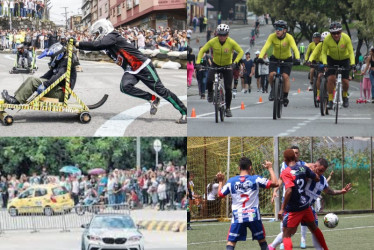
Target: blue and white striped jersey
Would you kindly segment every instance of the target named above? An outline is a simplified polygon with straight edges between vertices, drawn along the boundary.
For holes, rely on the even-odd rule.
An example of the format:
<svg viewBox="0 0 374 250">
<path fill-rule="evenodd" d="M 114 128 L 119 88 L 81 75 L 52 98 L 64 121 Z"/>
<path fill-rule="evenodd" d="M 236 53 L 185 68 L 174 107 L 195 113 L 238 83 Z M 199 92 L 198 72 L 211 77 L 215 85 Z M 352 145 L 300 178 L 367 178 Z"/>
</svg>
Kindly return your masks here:
<svg viewBox="0 0 374 250">
<path fill-rule="evenodd" d="M 326 179 L 323 175 L 321 177 L 320 175 L 320 180 L 318 183 L 311 179 L 308 179 L 306 184 L 305 189 L 306 194 L 309 199 L 308 201 L 311 206 L 313 205 L 316 200 L 320 195 L 323 190 L 329 187 Z"/>
</svg>

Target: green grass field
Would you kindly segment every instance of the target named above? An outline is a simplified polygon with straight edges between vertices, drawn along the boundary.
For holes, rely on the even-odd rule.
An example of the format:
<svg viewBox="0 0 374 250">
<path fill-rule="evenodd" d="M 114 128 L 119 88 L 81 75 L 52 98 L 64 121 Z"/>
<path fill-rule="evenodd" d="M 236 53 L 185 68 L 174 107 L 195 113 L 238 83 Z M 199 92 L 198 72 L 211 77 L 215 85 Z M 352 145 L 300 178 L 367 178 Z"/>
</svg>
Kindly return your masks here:
<svg viewBox="0 0 374 250">
<path fill-rule="evenodd" d="M 333 229 L 326 228 L 323 224 L 323 216 L 319 216 L 319 224 L 330 250 L 343 250 L 347 249 L 372 250 L 374 242 L 374 214 L 352 214 L 348 215 L 338 215 L 339 219 L 339 225 Z M 194 229 L 188 231 L 188 249 L 205 250 L 209 249 L 216 250 L 223 250 L 225 249 L 227 233 L 230 225 L 228 222 L 207 222 L 203 223 L 192 223 L 191 226 Z M 269 245 L 273 241 L 280 230 L 280 222 L 274 222 L 264 221 L 264 225 L 266 232 L 266 238 Z M 247 241 L 243 242 L 238 242 L 235 249 L 238 250 L 259 249 L 257 241 L 252 241 L 251 233 L 248 229 Z M 299 226 L 297 233 L 292 237 L 294 249 L 300 249 L 300 228 Z M 307 233 L 307 249 L 314 249 L 311 238 L 310 232 Z"/>
</svg>

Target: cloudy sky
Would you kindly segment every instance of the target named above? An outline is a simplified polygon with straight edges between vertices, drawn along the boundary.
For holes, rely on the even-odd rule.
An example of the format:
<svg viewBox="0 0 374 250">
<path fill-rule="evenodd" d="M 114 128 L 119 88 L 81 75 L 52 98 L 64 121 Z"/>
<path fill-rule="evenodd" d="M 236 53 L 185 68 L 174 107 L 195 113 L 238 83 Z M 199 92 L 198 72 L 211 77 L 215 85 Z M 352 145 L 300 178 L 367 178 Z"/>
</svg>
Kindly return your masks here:
<svg viewBox="0 0 374 250">
<path fill-rule="evenodd" d="M 68 17 L 75 14 L 82 13 L 80 9 L 82 5 L 82 0 L 51 0 L 51 4 L 52 6 L 50 14 L 51 20 L 53 21 L 57 24 L 65 24 L 65 14 L 64 16 L 65 9 L 61 7 L 68 7 L 66 11 L 68 12 Z"/>
</svg>

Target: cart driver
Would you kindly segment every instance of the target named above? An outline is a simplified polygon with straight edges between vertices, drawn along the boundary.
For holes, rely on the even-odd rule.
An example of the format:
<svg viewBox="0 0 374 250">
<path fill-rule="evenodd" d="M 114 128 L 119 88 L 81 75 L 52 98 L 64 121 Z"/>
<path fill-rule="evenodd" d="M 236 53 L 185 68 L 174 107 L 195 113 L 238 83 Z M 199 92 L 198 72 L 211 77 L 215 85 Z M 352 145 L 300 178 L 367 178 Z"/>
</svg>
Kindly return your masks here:
<svg viewBox="0 0 374 250">
<path fill-rule="evenodd" d="M 45 50 L 37 59 L 40 59 L 46 56 L 50 58 L 49 67 L 49 71 L 39 78 L 37 77 L 28 77 L 18 89 L 13 96 L 9 95 L 7 90 L 3 90 L 2 95 L 6 103 L 11 104 L 23 104 L 27 103 L 27 100 L 36 90 L 39 95 L 41 93 L 52 84 L 67 71 L 68 59 L 66 47 L 65 47 L 59 43 L 54 43 L 50 48 Z M 54 88 L 50 92 L 45 95 L 46 97 L 55 98 L 59 99 L 60 103 L 64 101 L 65 89 L 65 80 L 63 80 Z M 75 84 L 77 75 L 76 72 L 75 67 L 78 61 L 78 59 L 73 52 L 70 80 L 70 86 L 72 90 Z"/>
<path fill-rule="evenodd" d="M 26 68 L 25 61 L 27 61 L 27 67 L 30 68 L 32 67 L 32 52 L 26 49 L 23 44 L 21 44 L 17 46 L 17 60 L 16 58 L 17 64 L 17 68 Z"/>
</svg>

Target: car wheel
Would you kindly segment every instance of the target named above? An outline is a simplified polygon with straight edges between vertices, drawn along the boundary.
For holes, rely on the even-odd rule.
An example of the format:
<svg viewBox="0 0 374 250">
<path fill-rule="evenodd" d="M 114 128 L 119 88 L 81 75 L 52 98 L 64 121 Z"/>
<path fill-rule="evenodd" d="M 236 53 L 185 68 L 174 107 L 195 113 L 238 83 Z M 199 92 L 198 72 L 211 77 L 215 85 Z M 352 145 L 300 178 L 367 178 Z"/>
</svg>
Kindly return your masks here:
<svg viewBox="0 0 374 250">
<path fill-rule="evenodd" d="M 15 207 L 11 207 L 9 210 L 10 217 L 11 215 L 13 217 L 18 215 L 18 212 L 16 208 Z"/>
<path fill-rule="evenodd" d="M 53 211 L 51 207 L 45 207 L 44 210 L 44 215 L 48 216 L 52 216 L 53 215 Z"/>
</svg>

